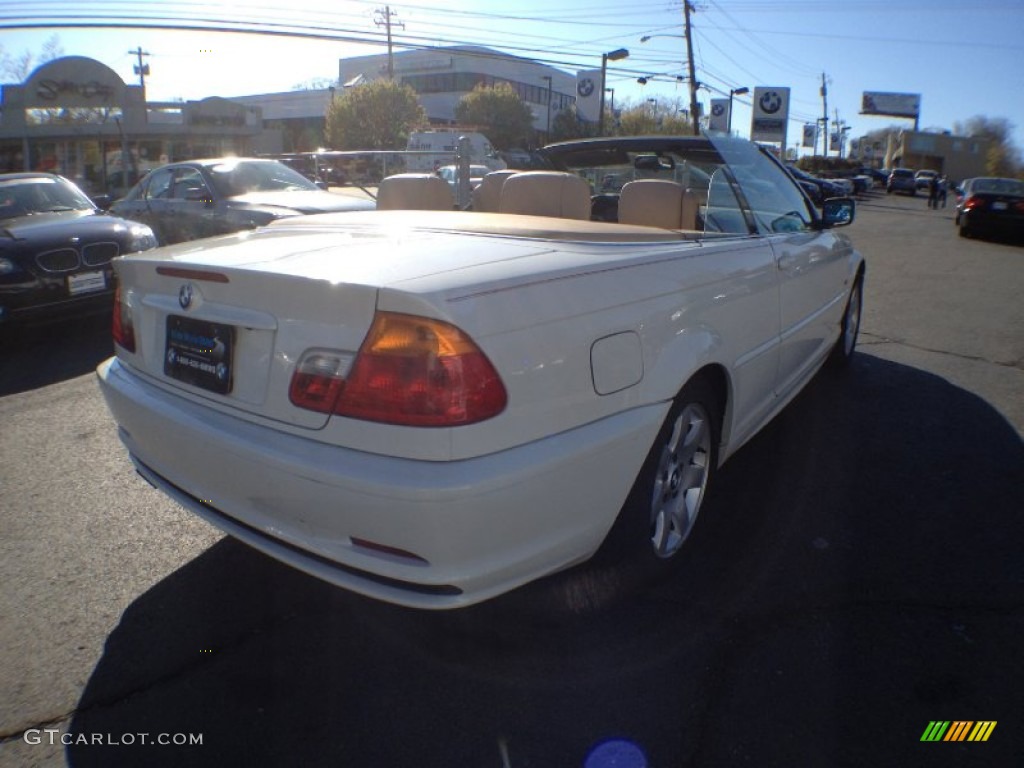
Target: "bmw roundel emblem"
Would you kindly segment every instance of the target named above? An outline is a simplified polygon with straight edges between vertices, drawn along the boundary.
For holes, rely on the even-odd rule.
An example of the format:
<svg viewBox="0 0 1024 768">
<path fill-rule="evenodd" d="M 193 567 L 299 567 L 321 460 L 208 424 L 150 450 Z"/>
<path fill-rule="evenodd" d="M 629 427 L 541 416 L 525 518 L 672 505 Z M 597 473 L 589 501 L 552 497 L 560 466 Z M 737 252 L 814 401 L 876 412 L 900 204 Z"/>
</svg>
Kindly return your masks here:
<svg viewBox="0 0 1024 768">
<path fill-rule="evenodd" d="M 193 301 L 193 288 L 190 283 L 186 283 L 180 288 L 178 298 L 179 304 L 182 309 L 188 309 L 191 305 Z"/>
<path fill-rule="evenodd" d="M 760 98 L 759 103 L 762 111 L 766 114 L 773 114 L 779 111 L 782 106 L 782 96 L 776 91 L 766 91 Z"/>
<path fill-rule="evenodd" d="M 596 87 L 594 81 L 590 78 L 582 78 L 579 82 L 577 88 L 578 93 L 581 97 L 586 98 L 590 97 L 593 93 Z"/>
</svg>

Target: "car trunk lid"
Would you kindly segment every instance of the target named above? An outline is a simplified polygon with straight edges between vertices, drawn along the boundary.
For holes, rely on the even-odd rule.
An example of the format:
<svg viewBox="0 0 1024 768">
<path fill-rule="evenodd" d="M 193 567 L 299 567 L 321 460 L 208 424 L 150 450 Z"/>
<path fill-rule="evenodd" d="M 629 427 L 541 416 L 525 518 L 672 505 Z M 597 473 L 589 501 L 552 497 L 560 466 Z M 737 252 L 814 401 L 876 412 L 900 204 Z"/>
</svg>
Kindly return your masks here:
<svg viewBox="0 0 1024 768">
<path fill-rule="evenodd" d="M 328 415 L 297 407 L 289 400 L 289 385 L 297 362 L 307 350 L 349 351 L 354 357 L 373 322 L 379 289 L 456 272 L 492 261 L 537 253 L 538 246 L 509 242 L 482 255 L 479 240 L 450 239 L 436 233 L 410 232 L 399 235 L 379 229 L 272 228 L 177 245 L 115 261 L 121 287 L 121 302 L 129 307 L 136 341 L 136 352 L 119 349 L 119 357 L 163 387 L 208 404 L 315 430 L 327 424 Z M 422 297 L 424 311 L 429 314 L 430 297 Z"/>
</svg>

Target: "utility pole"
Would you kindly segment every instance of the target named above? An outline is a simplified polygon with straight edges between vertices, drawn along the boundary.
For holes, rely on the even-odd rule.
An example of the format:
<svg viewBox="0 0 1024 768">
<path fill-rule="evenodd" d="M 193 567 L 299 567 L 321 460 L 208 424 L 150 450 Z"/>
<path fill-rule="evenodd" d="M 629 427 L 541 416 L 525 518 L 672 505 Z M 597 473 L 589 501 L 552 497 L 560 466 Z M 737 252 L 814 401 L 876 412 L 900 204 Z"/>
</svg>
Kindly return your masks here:
<svg viewBox="0 0 1024 768">
<path fill-rule="evenodd" d="M 145 90 L 145 77 L 150 74 L 150 70 L 149 65 L 143 63 L 143 57 L 149 57 L 151 54 L 142 50 L 141 45 L 135 50 L 128 51 L 129 54 L 137 56 L 138 64 L 134 66 L 134 73 L 140 76 L 140 86 Z"/>
<path fill-rule="evenodd" d="M 696 78 L 691 30 L 690 15 L 692 6 L 689 0 L 684 0 L 684 11 L 685 35 L 687 46 L 690 98 L 690 111 L 694 135 L 699 135 L 699 110 L 697 102 L 697 95 L 698 83 Z"/>
<path fill-rule="evenodd" d="M 388 53 L 388 76 L 389 80 L 394 80 L 394 68 L 393 49 L 392 26 L 404 28 L 404 22 L 392 22 L 392 18 L 398 14 L 391 12 L 390 6 L 386 6 L 382 9 L 378 9 L 374 12 L 379 15 L 373 20 L 377 27 L 386 26 Z"/>
<path fill-rule="evenodd" d="M 827 159 L 829 150 L 828 116 L 827 101 L 827 84 L 826 75 L 823 71 L 822 76 L 822 83 L 820 92 L 823 100 L 823 140 L 824 150 L 823 154 Z"/>
<path fill-rule="evenodd" d="M 843 154 L 842 135 L 843 127 L 843 122 L 840 120 L 839 115 L 838 108 L 835 108 L 834 113 L 835 111 L 834 129 L 837 135 L 837 141 L 839 145 L 838 150 L 838 154 L 839 158 L 842 158 Z"/>
</svg>

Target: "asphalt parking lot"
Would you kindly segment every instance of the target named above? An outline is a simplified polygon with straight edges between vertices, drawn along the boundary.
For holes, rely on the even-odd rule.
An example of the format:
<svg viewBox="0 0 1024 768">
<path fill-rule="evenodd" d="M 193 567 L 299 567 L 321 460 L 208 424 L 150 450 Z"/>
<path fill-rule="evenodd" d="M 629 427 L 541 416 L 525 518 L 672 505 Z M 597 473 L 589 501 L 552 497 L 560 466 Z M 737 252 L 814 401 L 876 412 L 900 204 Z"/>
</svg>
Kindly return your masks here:
<svg viewBox="0 0 1024 768">
<path fill-rule="evenodd" d="M 7 343 L 0 355 L 0 765 L 149 766 L 295 765 L 318 766 L 585 766 L 1010 766 L 1024 754 L 1024 676 L 1018 647 L 1024 634 L 1024 314 L 1019 297 L 1024 245 L 958 239 L 950 208 L 928 212 L 924 199 L 873 195 L 862 201 L 850 233 L 869 261 L 861 350 L 846 375 L 820 375 L 795 402 L 724 467 L 678 570 L 665 582 L 639 586 L 628 572 L 568 571 L 476 608 L 444 613 L 418 613 L 350 595 L 269 560 L 184 513 L 134 475 L 97 390 L 92 370 L 111 350 L 104 319 L 39 331 Z M 932 721 L 996 722 L 986 742 L 922 742 Z"/>
</svg>

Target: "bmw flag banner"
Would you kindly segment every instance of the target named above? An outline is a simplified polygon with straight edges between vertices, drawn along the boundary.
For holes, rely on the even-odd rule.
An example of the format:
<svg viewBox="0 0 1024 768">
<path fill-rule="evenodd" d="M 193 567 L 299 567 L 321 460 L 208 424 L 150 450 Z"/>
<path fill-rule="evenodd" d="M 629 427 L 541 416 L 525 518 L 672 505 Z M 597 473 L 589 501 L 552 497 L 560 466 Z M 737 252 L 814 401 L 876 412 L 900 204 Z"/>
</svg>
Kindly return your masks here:
<svg viewBox="0 0 1024 768">
<path fill-rule="evenodd" d="M 580 119 L 591 122 L 599 122 L 600 111 L 601 91 L 603 87 L 602 71 L 600 69 L 596 70 L 577 71 L 576 103 L 577 113 Z"/>
<path fill-rule="evenodd" d="M 710 103 L 711 107 L 708 128 L 710 131 L 726 133 L 729 129 L 729 119 L 730 99 L 711 99 Z"/>
<path fill-rule="evenodd" d="M 817 138 L 817 126 L 814 124 L 804 124 L 803 129 L 803 139 L 802 146 L 806 148 L 813 148 L 816 146 Z"/>
<path fill-rule="evenodd" d="M 786 87 L 756 87 L 754 91 L 751 133 L 751 141 L 778 142 L 785 146 L 787 131 L 790 88 Z"/>
</svg>

